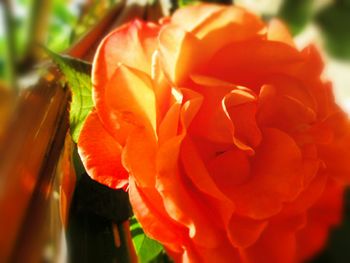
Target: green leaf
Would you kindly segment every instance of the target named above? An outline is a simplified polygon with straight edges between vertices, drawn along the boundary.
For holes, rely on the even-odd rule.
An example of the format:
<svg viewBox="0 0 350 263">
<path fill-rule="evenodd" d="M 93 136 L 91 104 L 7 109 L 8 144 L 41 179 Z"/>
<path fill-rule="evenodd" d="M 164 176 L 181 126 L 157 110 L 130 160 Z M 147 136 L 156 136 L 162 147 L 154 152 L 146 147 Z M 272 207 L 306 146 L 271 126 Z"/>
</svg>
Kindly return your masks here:
<svg viewBox="0 0 350 263">
<path fill-rule="evenodd" d="M 278 16 L 285 22 L 286 22 L 293 35 L 295 35 L 301 32 L 304 28 L 309 20 L 311 19 L 312 15 L 312 5 L 314 0 L 284 0 L 284 1 L 279 11 L 279 12 Z"/>
<path fill-rule="evenodd" d="M 165 262 L 164 260 L 160 260 L 165 252 L 161 244 L 145 235 L 140 224 L 138 222 L 134 216 L 130 220 L 130 227 L 132 238 L 138 258 L 140 263 L 161 262 Z"/>
<path fill-rule="evenodd" d="M 340 3 L 336 3 L 327 7 L 320 12 L 317 16 L 317 22 L 321 29 L 326 41 L 326 46 L 330 54 L 337 58 L 350 60 L 350 29 L 349 31 L 350 6 L 346 6 Z"/>
<path fill-rule="evenodd" d="M 72 92 L 72 100 L 70 110 L 70 131 L 74 142 L 77 142 L 81 130 L 87 116 L 93 108 L 92 94 L 91 73 L 92 65 L 84 61 L 67 56 L 57 54 L 51 51 L 47 50 L 50 55 L 54 61 L 59 67 L 64 75 L 67 81 Z"/>
</svg>

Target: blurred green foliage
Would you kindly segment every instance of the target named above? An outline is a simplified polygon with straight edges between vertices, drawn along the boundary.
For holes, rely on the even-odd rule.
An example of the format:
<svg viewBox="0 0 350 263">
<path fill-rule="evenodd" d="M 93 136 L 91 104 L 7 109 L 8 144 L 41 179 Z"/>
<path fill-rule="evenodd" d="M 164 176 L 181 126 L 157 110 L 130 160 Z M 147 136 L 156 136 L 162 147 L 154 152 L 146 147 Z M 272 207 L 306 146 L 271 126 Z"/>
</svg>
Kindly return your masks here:
<svg viewBox="0 0 350 263">
<path fill-rule="evenodd" d="M 312 14 L 312 5 L 314 0 L 284 0 L 282 4 L 280 9 L 279 16 L 288 24 L 291 31 L 293 35 L 295 35 L 301 32 L 309 21 L 310 21 Z"/>
<path fill-rule="evenodd" d="M 5 44 L 4 37 L 0 36 L 0 79 L 3 78 L 3 77 L 5 73 L 5 67 L 4 56 Z"/>
<path fill-rule="evenodd" d="M 55 0 L 53 1 L 52 14 L 53 12 L 48 30 L 47 43 L 48 48 L 56 52 L 60 52 L 68 48 L 71 44 L 73 40 L 71 36 L 77 22 L 78 18 L 78 14 L 74 14 L 74 12 L 71 7 L 70 9 L 67 1 Z"/>
<path fill-rule="evenodd" d="M 14 22 L 10 29 L 14 35 L 15 43 L 15 57 L 13 57 L 14 63 L 27 65 L 25 59 L 31 58 L 33 54 L 26 54 L 32 52 L 30 43 L 33 39 L 35 46 L 38 40 L 32 37 L 39 35 L 34 31 L 45 29 L 42 38 L 39 42 L 55 52 L 62 52 L 72 45 L 72 43 L 80 37 L 96 23 L 111 6 L 120 0 L 88 0 L 84 1 L 76 0 L 12 0 L 11 10 L 7 10 L 3 12 L 11 11 Z M 0 30 L 0 79 L 5 78 L 5 67 L 6 49 L 7 41 L 4 33 L 5 29 Z M 39 20 L 44 16 L 48 16 L 47 22 Z M 6 25 L 0 25 L 3 27 Z"/>
<path fill-rule="evenodd" d="M 305 27 L 310 23 L 313 23 L 318 25 L 325 42 L 326 48 L 330 55 L 338 59 L 346 60 L 350 60 L 350 0 L 337 0 L 331 1 L 319 10 L 314 9 L 318 0 L 283 0 L 278 16 L 287 23 L 293 35 L 296 35 L 302 32 Z"/>
<path fill-rule="evenodd" d="M 343 1 L 338 1 L 327 7 L 322 10 L 317 16 L 317 22 L 321 29 L 325 39 L 326 47 L 331 55 L 341 59 L 350 59 L 350 0 L 341 0 Z"/>
</svg>

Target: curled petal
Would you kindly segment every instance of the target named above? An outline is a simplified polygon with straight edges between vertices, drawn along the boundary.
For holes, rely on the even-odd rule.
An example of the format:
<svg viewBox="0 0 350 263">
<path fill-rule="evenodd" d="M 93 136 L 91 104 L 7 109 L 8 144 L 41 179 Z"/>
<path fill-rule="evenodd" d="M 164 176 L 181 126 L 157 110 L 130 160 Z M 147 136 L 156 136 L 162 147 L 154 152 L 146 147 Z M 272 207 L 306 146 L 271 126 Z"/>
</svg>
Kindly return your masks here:
<svg viewBox="0 0 350 263">
<path fill-rule="evenodd" d="M 249 92 L 239 89 L 235 89 L 226 96 L 224 101 L 226 110 L 228 113 L 235 129 L 234 134 L 235 137 L 245 144 L 252 147 L 256 147 L 260 144 L 261 140 L 261 132 L 257 124 L 256 118 L 257 106 L 257 100 L 255 96 Z"/>
<path fill-rule="evenodd" d="M 224 83 L 216 79 L 207 78 L 199 75 L 190 77 L 197 85 L 193 85 L 192 89 L 195 90 L 203 96 L 203 103 L 199 111 L 194 120 L 189 132 L 197 137 L 202 137 L 207 139 L 216 143 L 225 143 L 229 144 L 233 142 L 232 133 L 233 131 L 232 124 L 222 106 L 222 101 L 226 94 L 230 92 L 235 86 L 229 83 Z"/>
<path fill-rule="evenodd" d="M 232 192 L 232 197 L 237 206 L 237 213 L 256 219 L 263 219 L 276 214 L 281 211 L 284 202 L 293 200 L 302 189 L 303 177 L 299 174 L 302 162 L 300 150 L 292 139 L 287 134 L 275 129 L 270 128 L 263 130 L 263 139 L 261 144 L 256 150 L 256 154 L 251 161 L 252 169 L 250 179 L 244 184 L 237 186 Z"/>
</svg>

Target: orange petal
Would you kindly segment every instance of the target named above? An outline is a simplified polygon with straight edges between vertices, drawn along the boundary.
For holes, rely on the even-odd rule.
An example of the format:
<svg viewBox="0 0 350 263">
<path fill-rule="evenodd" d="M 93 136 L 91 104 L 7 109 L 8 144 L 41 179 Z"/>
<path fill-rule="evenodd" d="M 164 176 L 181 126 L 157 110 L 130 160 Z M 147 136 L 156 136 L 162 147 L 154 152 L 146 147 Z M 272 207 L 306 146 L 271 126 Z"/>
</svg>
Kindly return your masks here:
<svg viewBox="0 0 350 263">
<path fill-rule="evenodd" d="M 265 77 L 269 74 L 284 73 L 299 76 L 301 71 L 301 66 L 305 61 L 302 55 L 295 49 L 281 42 L 255 40 L 257 41 L 246 41 L 229 44 L 216 53 L 210 61 L 205 65 L 208 65 L 203 74 L 218 78 L 239 85 L 260 88 Z M 307 72 L 303 72 L 302 74 L 307 74 Z"/>
<path fill-rule="evenodd" d="M 178 131 L 179 126 L 181 105 L 180 103 L 174 103 L 169 109 L 163 119 L 159 127 L 158 136 L 158 141 L 159 145 L 161 145 L 168 140 L 176 136 Z"/>
<path fill-rule="evenodd" d="M 195 243 L 205 247 L 215 247 L 222 242 L 222 233 L 220 233 L 218 228 L 214 227 L 216 220 L 217 222 L 216 215 L 213 214 L 204 201 L 204 197 L 180 171 L 178 165 L 178 158 L 181 142 L 181 137 L 175 137 L 175 138 L 163 144 L 158 151 L 157 164 L 157 171 L 158 169 L 156 188 L 161 195 L 166 209 L 168 213 L 174 220 L 187 227 L 189 231 L 189 236 L 193 241 Z"/>
<path fill-rule="evenodd" d="M 159 149 L 157 153 L 157 169 L 156 188 L 161 195 L 166 209 L 169 215 L 175 220 L 189 229 L 189 236 L 196 244 L 200 244 L 205 247 L 215 247 L 222 241 L 222 235 L 218 233 L 219 229 L 212 227 L 208 229 L 208 225 L 214 226 L 217 221 L 204 202 L 204 197 L 192 184 L 190 180 L 181 173 L 179 165 L 179 157 L 181 144 L 183 139 L 186 134 L 186 130 L 198 110 L 201 103 L 201 98 L 194 92 L 187 90 L 183 90 L 184 98 L 189 98 L 183 105 L 181 111 L 181 119 L 182 129 L 181 134 L 165 142 Z"/>
<path fill-rule="evenodd" d="M 317 202 L 308 212 L 307 225 L 297 233 L 298 255 L 300 261 L 304 261 L 323 249 L 326 244 L 327 238 L 329 234 L 330 227 L 340 223 L 343 215 L 343 201 L 344 187 L 331 180 L 329 180 L 321 197 Z"/>
<path fill-rule="evenodd" d="M 218 187 L 215 181 L 216 179 L 212 178 L 212 176 L 208 171 L 195 146 L 189 137 L 186 137 L 183 142 L 181 146 L 181 159 L 183 166 L 184 170 L 184 174 L 188 177 L 196 188 L 208 196 L 207 206 L 211 207 L 212 211 L 216 211 L 218 219 L 224 227 L 227 225 L 234 211 L 235 207 L 233 203 Z"/>
<path fill-rule="evenodd" d="M 338 111 L 328 117 L 325 121 L 325 125 L 329 127 L 333 133 L 334 137 L 331 143 L 318 145 L 318 149 L 320 157 L 325 163 L 326 167 L 326 172 L 333 178 L 341 182 L 349 184 L 350 180 L 350 165 L 349 161 L 350 153 L 350 123 L 345 113 L 338 109 Z"/>
<path fill-rule="evenodd" d="M 216 199 L 222 200 L 230 203 L 230 201 L 219 189 L 209 174 L 194 145 L 190 138 L 186 137 L 182 142 L 181 151 L 181 158 L 186 174 L 198 188 L 200 190 Z"/>
<path fill-rule="evenodd" d="M 194 5 L 183 8 L 177 9 L 175 13 L 171 16 L 171 23 L 179 26 L 186 31 L 190 32 L 194 30 L 200 26 L 214 15 L 220 11 L 226 8 L 220 5 L 206 4 L 202 4 L 200 5 Z"/>
<path fill-rule="evenodd" d="M 117 123 L 116 119 L 136 126 L 143 126 L 147 128 L 155 130 L 156 128 L 156 106 L 155 95 L 153 89 L 153 85 L 149 77 L 142 72 L 120 65 L 115 71 L 109 82 L 105 86 L 94 89 L 94 95 L 97 111 L 101 119 L 108 125 L 107 127 L 113 126 L 111 130 L 119 130 L 126 127 Z"/>
<path fill-rule="evenodd" d="M 291 137 L 281 131 L 275 129 L 269 128 L 262 130 L 263 139 L 256 151 L 256 155 L 250 160 L 252 169 L 250 179 L 244 184 L 238 186 L 233 190 L 231 195 L 237 206 L 237 213 L 243 216 L 248 216 L 255 219 L 263 219 L 276 214 L 281 210 L 284 202 L 293 200 L 301 190 L 303 178 L 299 173 L 302 166 L 301 152 Z"/>
<path fill-rule="evenodd" d="M 128 184 L 128 174 L 123 167 L 121 163 L 121 156 L 122 146 L 106 131 L 102 125 L 96 112 L 94 111 L 87 117 L 78 140 L 78 146 L 79 154 L 84 164 L 86 170 L 90 177 L 100 183 L 112 188 L 118 189 L 119 188 L 126 188 Z"/>
<path fill-rule="evenodd" d="M 261 132 L 257 124 L 256 118 L 257 104 L 257 100 L 255 95 L 248 91 L 240 89 L 235 89 L 226 96 L 224 101 L 227 112 L 228 112 L 234 126 L 235 130 L 234 134 L 240 141 L 249 146 L 254 147 L 258 146 L 261 141 Z"/>
<path fill-rule="evenodd" d="M 183 81 L 186 77 L 185 75 L 193 71 L 202 66 L 202 63 L 207 64 L 207 61 L 222 47 L 230 43 L 255 38 L 261 39 L 260 31 L 265 27 L 262 21 L 256 16 L 247 12 L 243 9 L 236 7 L 226 7 L 215 5 L 199 5 L 181 9 L 175 13 L 171 21 L 172 27 L 172 31 L 170 25 L 166 30 L 162 30 L 160 36 L 161 49 L 168 50 L 168 52 L 162 51 L 165 57 L 172 53 L 177 59 L 168 60 L 172 65 L 167 69 L 169 77 L 176 83 Z M 175 66 L 177 60 L 179 66 Z M 167 63 L 163 64 L 168 67 Z M 185 64 L 186 68 L 182 69 Z M 186 31 L 191 33 L 183 33 Z"/>
<path fill-rule="evenodd" d="M 324 65 L 323 60 L 321 56 L 321 52 L 319 52 L 315 45 L 311 44 L 310 45 L 304 48 L 301 52 L 305 60 L 304 64 L 302 68 L 306 77 L 306 79 L 310 79 L 310 76 L 317 76 L 316 79 L 319 79 L 319 77 L 322 73 L 324 69 Z"/>
<path fill-rule="evenodd" d="M 267 36 L 268 40 L 283 42 L 284 43 L 291 46 L 291 47 L 295 47 L 295 45 L 292 37 L 288 29 L 284 23 L 280 20 L 275 18 L 275 19 L 270 20 L 268 27 Z"/>
<path fill-rule="evenodd" d="M 264 85 L 261 89 L 259 97 L 259 106 L 257 116 L 257 121 L 261 126 L 274 127 L 278 128 L 290 134 L 294 135 L 299 132 L 304 132 L 311 124 L 315 123 L 317 117 L 315 111 L 310 107 L 308 107 L 308 101 L 304 98 L 299 98 L 294 95 L 295 91 L 287 92 L 283 92 L 282 85 L 274 86 L 268 85 Z M 289 86 L 289 84 L 283 85 L 283 87 Z"/>
<path fill-rule="evenodd" d="M 174 13 L 171 23 L 179 26 L 186 31 L 190 32 L 198 38 L 206 47 L 202 49 L 207 58 L 211 57 L 214 53 L 222 47 L 230 43 L 245 40 L 252 38 L 260 38 L 265 24 L 256 16 L 239 7 L 233 6 L 226 7 L 218 5 L 203 4 L 205 5 L 197 5 L 181 9 Z"/>
<path fill-rule="evenodd" d="M 155 51 L 152 57 L 152 73 L 151 77 L 154 84 L 154 92 L 156 97 L 157 107 L 158 124 L 163 118 L 172 104 L 173 103 L 172 96 L 172 88 L 167 78 L 166 77 L 162 68 L 159 54 L 159 50 Z"/>
<path fill-rule="evenodd" d="M 319 199 L 323 192 L 326 184 L 327 178 L 328 177 L 324 174 L 318 174 L 315 178 L 305 190 L 299 195 L 297 199 L 290 203 L 286 204 L 282 212 L 281 213 L 282 217 L 284 215 L 294 215 L 305 212 L 307 210 Z"/>
<path fill-rule="evenodd" d="M 233 246 L 240 248 L 244 248 L 248 247 L 256 242 L 266 227 L 268 223 L 267 221 L 259 221 L 234 215 L 231 219 L 228 230 L 228 236 Z"/>
<path fill-rule="evenodd" d="M 231 91 L 235 87 L 232 85 L 225 85 L 221 83 L 212 83 L 211 84 L 212 80 L 206 80 L 201 77 L 202 81 L 195 80 L 199 86 L 193 86 L 192 89 L 195 90 L 203 96 L 203 102 L 201 107 L 198 113 L 194 119 L 190 129 L 191 134 L 193 134 L 198 137 L 202 137 L 214 142 L 219 143 L 225 143 L 229 144 L 233 142 L 232 135 L 232 131 L 231 122 L 228 118 L 222 107 L 222 101 L 225 95 Z"/>
<path fill-rule="evenodd" d="M 151 73 L 151 57 L 156 48 L 156 38 L 158 34 L 159 28 L 158 26 L 152 23 L 147 23 L 140 20 L 134 20 L 110 33 L 100 44 L 95 56 L 93 64 L 92 82 L 95 87 L 104 86 L 109 80 L 120 63 L 142 71 L 150 75 Z"/>
<path fill-rule="evenodd" d="M 190 261 L 188 262 L 208 263 L 212 263 L 214 262 L 221 263 L 242 262 L 239 253 L 239 251 L 233 247 L 229 241 L 230 240 L 225 240 L 225 241 L 221 243 L 218 247 L 214 248 L 205 248 L 200 246 L 196 246 L 195 248 L 197 253 L 201 257 L 195 261 Z"/>
<path fill-rule="evenodd" d="M 168 25 L 163 27 L 159 35 L 159 46 L 161 63 L 166 74 L 171 81 L 177 85 L 177 84 L 181 83 L 188 78 L 190 73 L 200 66 L 204 58 L 203 53 L 203 49 L 201 48 L 199 40 L 189 33 L 176 26 L 172 25 Z"/>
<path fill-rule="evenodd" d="M 227 196 L 232 197 L 232 189 L 236 189 L 234 187 L 242 184 L 249 180 L 250 176 L 250 164 L 246 154 L 242 151 L 238 149 L 232 149 L 219 153 L 217 153 L 215 157 L 208 161 L 207 166 L 209 171 L 215 182 L 219 187 Z"/>
<path fill-rule="evenodd" d="M 260 262 L 279 263 L 283 262 L 286 263 L 292 263 L 296 262 L 296 248 L 295 229 L 289 226 L 284 225 L 279 222 L 271 222 L 262 234 L 259 240 L 251 246 L 243 250 L 242 249 L 243 262 L 252 263 Z M 296 224 L 300 224 L 300 218 L 294 218 L 296 219 L 291 218 L 289 223 L 293 223 L 294 219 Z"/>
<path fill-rule="evenodd" d="M 224 37 L 226 44 L 228 43 L 245 40 L 253 37 L 259 34 L 264 28 L 264 24 L 259 17 L 253 14 L 242 8 L 235 6 L 228 6 L 212 14 L 209 19 L 204 20 L 203 23 L 198 24 L 192 31 L 198 38 L 207 41 L 213 40 L 214 35 L 215 37 L 222 36 L 216 40 L 221 42 Z M 221 48 L 225 43 L 220 43 Z"/>
<path fill-rule="evenodd" d="M 146 194 L 150 189 L 145 189 L 139 188 L 134 180 L 130 177 L 129 194 L 130 200 L 135 216 L 139 222 L 142 226 L 145 233 L 150 237 L 159 241 L 173 251 L 178 253 L 182 251 L 181 245 L 185 243 L 184 239 L 186 239 L 186 228 L 182 227 L 166 215 L 166 211 L 162 212 L 161 213 L 162 207 L 160 202 L 155 208 L 154 204 L 154 200 L 148 198 Z"/>
<path fill-rule="evenodd" d="M 132 131 L 131 131 L 122 152 L 122 160 L 123 166 L 127 169 L 130 174 L 140 186 L 145 187 L 155 187 L 156 166 L 155 159 L 156 158 L 157 144 L 155 136 L 144 128 L 136 128 Z"/>
<path fill-rule="evenodd" d="M 265 32 L 264 33 L 265 25 L 256 15 L 250 13 L 245 10 L 235 6 L 230 6 L 212 15 L 210 19 L 208 19 L 194 30 L 192 33 L 200 40 L 204 47 L 203 50 L 207 59 L 211 58 L 215 53 L 228 44 L 236 42 L 241 42 L 253 39 L 259 40 L 264 38 Z"/>
</svg>

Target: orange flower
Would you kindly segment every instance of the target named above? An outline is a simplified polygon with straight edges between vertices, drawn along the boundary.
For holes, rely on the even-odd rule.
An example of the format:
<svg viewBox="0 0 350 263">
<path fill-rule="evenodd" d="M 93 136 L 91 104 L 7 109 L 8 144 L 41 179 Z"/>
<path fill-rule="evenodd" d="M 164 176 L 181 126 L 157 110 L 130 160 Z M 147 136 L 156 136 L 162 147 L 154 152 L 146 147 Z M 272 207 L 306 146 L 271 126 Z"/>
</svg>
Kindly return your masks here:
<svg viewBox="0 0 350 263">
<path fill-rule="evenodd" d="M 350 179 L 350 127 L 346 116 L 335 103 L 330 83 L 320 80 L 323 64 L 313 45 L 298 51 L 284 25 L 275 20 L 267 25 L 254 15 L 238 7 L 203 4 L 180 9 L 170 19 L 164 19 L 160 25 L 137 20 L 118 28 L 101 42 L 93 64 L 93 93 L 95 108 L 86 121 L 79 139 L 79 151 L 88 173 L 96 180 L 111 187 L 128 189 L 135 215 L 148 235 L 162 243 L 176 262 L 229 262 L 276 263 L 300 262 L 318 252 L 325 243 L 329 227 L 341 219 L 342 197 L 344 186 Z"/>
</svg>

